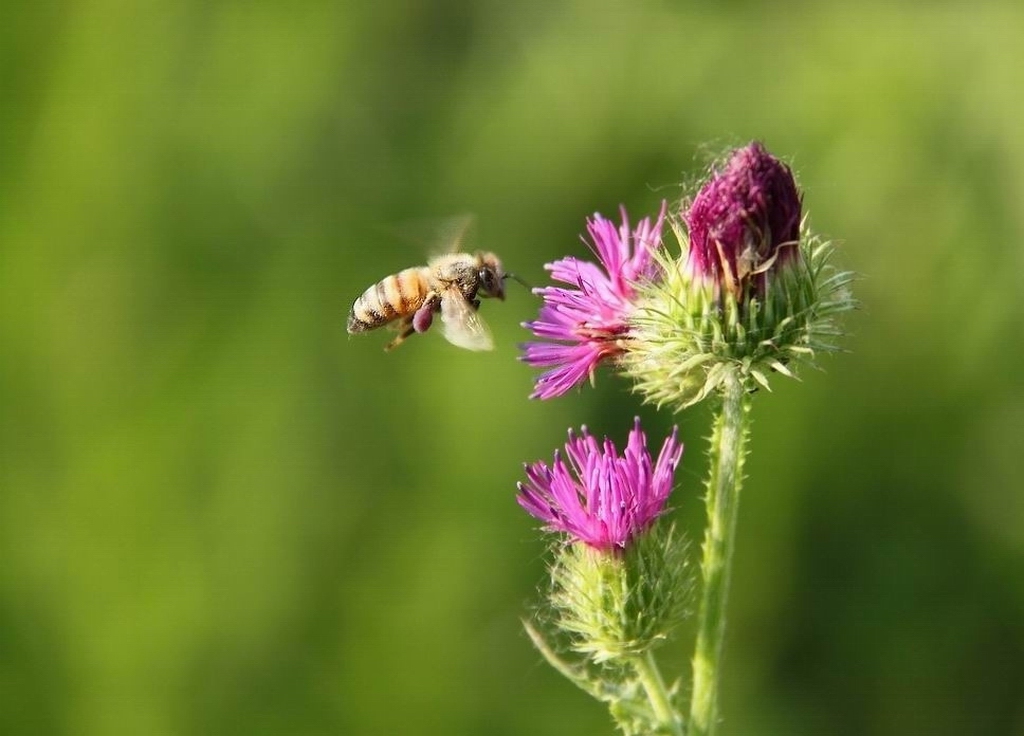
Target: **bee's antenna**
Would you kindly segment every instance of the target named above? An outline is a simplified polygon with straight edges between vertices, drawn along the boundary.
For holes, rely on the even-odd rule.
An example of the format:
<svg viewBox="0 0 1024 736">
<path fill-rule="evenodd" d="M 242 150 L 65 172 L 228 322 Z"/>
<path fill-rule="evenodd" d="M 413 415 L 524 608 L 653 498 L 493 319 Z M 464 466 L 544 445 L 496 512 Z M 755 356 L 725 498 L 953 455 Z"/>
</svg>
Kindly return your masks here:
<svg viewBox="0 0 1024 736">
<path fill-rule="evenodd" d="M 517 275 L 513 273 L 506 273 L 502 275 L 502 280 L 510 278 L 516 281 L 526 288 L 532 291 L 532 287 L 527 282 Z"/>
</svg>

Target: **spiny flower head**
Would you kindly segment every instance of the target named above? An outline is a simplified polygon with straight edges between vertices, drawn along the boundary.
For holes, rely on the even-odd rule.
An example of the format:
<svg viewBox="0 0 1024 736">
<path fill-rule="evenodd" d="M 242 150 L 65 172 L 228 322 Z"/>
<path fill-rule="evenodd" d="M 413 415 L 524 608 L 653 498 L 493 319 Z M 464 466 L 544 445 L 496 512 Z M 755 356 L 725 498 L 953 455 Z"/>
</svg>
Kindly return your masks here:
<svg viewBox="0 0 1024 736">
<path fill-rule="evenodd" d="M 638 535 L 645 531 L 663 511 L 672 488 L 674 472 L 682 456 L 683 446 L 677 440 L 676 430 L 666 439 L 655 463 L 647 450 L 646 437 L 636 419 L 623 454 L 619 454 L 614 443 L 606 438 L 600 443 L 583 427 L 579 436 L 570 430 L 564 457 L 557 450 L 551 467 L 542 461 L 526 465 L 527 482 L 518 484 L 518 502 L 527 512 L 544 522 L 548 530 L 563 532 L 597 550 L 624 549 Z"/>
<path fill-rule="evenodd" d="M 683 409 L 715 391 L 730 376 L 735 376 L 750 388 L 769 387 L 768 377 L 773 373 L 793 376 L 789 366 L 800 359 L 811 361 L 817 353 L 838 350 L 834 339 L 841 335 L 834 318 L 855 306 L 848 289 L 852 274 L 835 270 L 829 263 L 834 248 L 811 233 L 802 217 L 802 200 L 790 169 L 756 141 L 735 151 L 719 166 L 671 225 L 681 245 L 678 257 L 657 254 L 663 277 L 643 286 L 630 320 L 632 328 L 628 353 L 619 361 L 636 380 L 636 389 L 653 403 Z"/>
<path fill-rule="evenodd" d="M 653 254 L 660 248 L 665 204 L 653 225 L 646 217 L 631 232 L 625 208 L 621 209 L 622 223 L 618 227 L 598 214 L 586 222 L 592 249 L 598 259 L 599 265 L 570 256 L 546 265 L 553 279 L 571 287 L 552 286 L 533 290 L 544 300 L 537 320 L 523 324 L 543 341 L 524 344 L 522 359 L 530 365 L 549 369 L 538 378 L 531 398 L 547 399 L 560 395 L 593 376 L 598 365 L 623 355 L 631 327 L 628 320 L 635 307 L 638 285 L 654 279 L 659 270 Z"/>
<path fill-rule="evenodd" d="M 668 523 L 658 523 L 672 488 L 674 473 L 684 451 L 675 431 L 665 440 L 656 461 L 647 450 L 645 435 L 636 419 L 622 455 L 608 438 L 600 442 L 583 428 L 578 436 L 570 430 L 564 456 L 556 451 L 552 466 L 540 461 L 526 466 L 527 482 L 519 484 L 518 502 L 527 512 L 544 522 L 547 530 L 566 534 L 570 543 L 554 544 L 554 558 L 550 566 L 549 619 L 560 639 L 598 668 L 612 663 L 624 666 L 666 640 L 686 613 L 692 587 L 687 540 Z M 587 689 L 592 667 L 559 667 L 579 674 L 578 684 Z M 531 626 L 531 635 L 551 659 L 550 649 Z"/>
</svg>

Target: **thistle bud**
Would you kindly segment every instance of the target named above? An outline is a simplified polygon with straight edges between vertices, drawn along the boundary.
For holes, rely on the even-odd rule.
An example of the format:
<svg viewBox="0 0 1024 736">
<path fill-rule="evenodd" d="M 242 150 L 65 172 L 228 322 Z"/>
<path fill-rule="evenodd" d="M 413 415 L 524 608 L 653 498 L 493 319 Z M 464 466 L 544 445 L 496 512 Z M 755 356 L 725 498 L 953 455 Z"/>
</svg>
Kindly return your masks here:
<svg viewBox="0 0 1024 736">
<path fill-rule="evenodd" d="M 671 226 L 681 246 L 677 257 L 656 253 L 664 278 L 644 284 L 630 318 L 632 342 L 621 362 L 635 379 L 637 390 L 651 402 L 680 409 L 692 405 L 717 389 L 728 375 L 735 375 L 750 388 L 769 387 L 768 376 L 775 372 L 792 377 L 791 365 L 800 359 L 812 360 L 817 353 L 838 350 L 833 339 L 841 334 L 834 323 L 835 316 L 854 307 L 849 291 L 850 273 L 837 271 L 828 263 L 834 248 L 811 233 L 802 217 L 802 200 L 791 170 L 756 141 L 733 152 L 675 218 Z"/>
<path fill-rule="evenodd" d="M 689 236 L 689 248 L 684 266 L 691 278 L 708 280 L 714 285 L 745 300 L 748 290 L 763 298 L 769 270 L 781 268 L 788 260 L 800 258 L 798 246 L 801 220 L 801 202 L 791 170 L 765 150 L 760 143 L 754 142 L 732 154 L 721 173 L 712 178 L 699 192 L 684 215 Z"/>
</svg>

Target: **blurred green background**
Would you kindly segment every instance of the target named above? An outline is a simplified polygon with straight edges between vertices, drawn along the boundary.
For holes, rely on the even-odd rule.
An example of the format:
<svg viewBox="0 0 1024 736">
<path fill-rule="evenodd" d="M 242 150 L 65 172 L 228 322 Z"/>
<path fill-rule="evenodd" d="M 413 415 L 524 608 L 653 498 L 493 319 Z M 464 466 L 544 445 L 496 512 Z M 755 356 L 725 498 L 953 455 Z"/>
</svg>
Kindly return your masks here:
<svg viewBox="0 0 1024 736">
<path fill-rule="evenodd" d="M 348 338 L 344 320 L 352 298 L 381 276 L 423 261 L 426 247 L 395 235 L 401 223 L 475 212 L 480 242 L 535 285 L 545 283 L 544 261 L 579 253 L 585 216 L 626 205 L 636 220 L 699 175 L 710 155 L 757 137 L 797 170 L 814 230 L 840 240 L 839 264 L 861 273 L 845 354 L 759 397 L 739 531 L 724 679 L 722 734 L 1024 734 L 1024 12 L 1018 3 L 722 4 L 539 2 L 391 2 L 11 1 L 0 12 L 0 732 L 7 734 L 358 734 L 611 734 L 607 713 L 541 663 L 519 626 L 544 580 L 544 542 L 513 500 L 523 461 L 548 458 L 572 425 L 623 438 L 635 413 L 658 438 L 677 420 L 688 447 L 674 500 L 676 519 L 699 541 L 706 410 L 673 418 L 639 407 L 623 378 L 603 373 L 596 386 L 544 404 L 527 400 L 534 372 L 515 359 L 538 301 L 512 284 L 507 302 L 483 305 L 500 347 L 491 355 L 459 351 L 432 334 L 385 355 L 383 333 Z M 670 669 L 685 670 L 692 643 L 689 629 L 667 651 Z"/>
</svg>

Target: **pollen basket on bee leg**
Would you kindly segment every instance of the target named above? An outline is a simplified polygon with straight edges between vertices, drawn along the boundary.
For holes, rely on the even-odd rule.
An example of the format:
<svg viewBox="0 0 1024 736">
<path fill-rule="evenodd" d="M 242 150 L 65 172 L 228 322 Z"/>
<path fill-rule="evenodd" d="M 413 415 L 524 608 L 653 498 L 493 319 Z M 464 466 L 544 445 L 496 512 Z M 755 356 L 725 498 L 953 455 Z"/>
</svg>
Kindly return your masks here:
<svg viewBox="0 0 1024 736">
<path fill-rule="evenodd" d="M 430 327 L 433 321 L 433 306 L 429 304 L 423 306 L 415 312 L 412 322 L 414 330 L 419 333 L 425 333 Z"/>
</svg>

